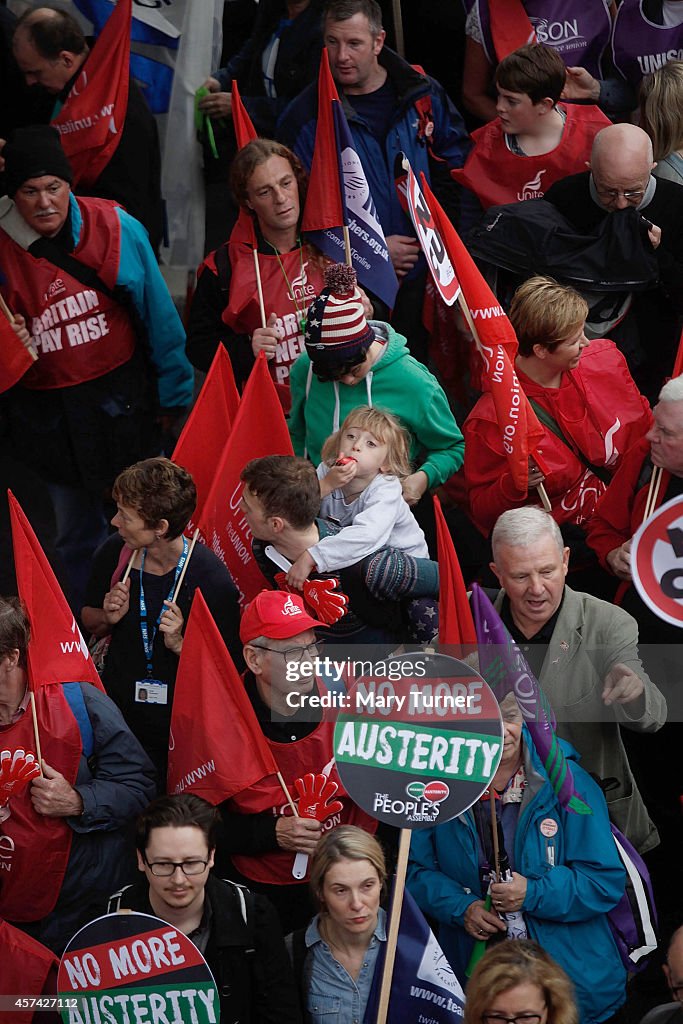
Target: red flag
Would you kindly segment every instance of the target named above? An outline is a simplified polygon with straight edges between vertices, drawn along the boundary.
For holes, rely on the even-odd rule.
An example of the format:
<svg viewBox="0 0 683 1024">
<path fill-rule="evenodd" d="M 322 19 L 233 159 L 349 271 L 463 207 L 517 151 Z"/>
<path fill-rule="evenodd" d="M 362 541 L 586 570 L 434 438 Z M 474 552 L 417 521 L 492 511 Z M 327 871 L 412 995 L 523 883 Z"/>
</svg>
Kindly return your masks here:
<svg viewBox="0 0 683 1024">
<path fill-rule="evenodd" d="M 678 376 L 683 372 L 683 330 L 681 330 L 677 352 L 675 359 L 672 375 L 672 379 Z"/>
<path fill-rule="evenodd" d="M 28 650 L 28 676 L 30 688 L 35 689 L 47 684 L 86 681 L 105 691 L 80 631 L 52 569 L 29 522 L 14 495 L 8 490 L 8 497 L 16 574 L 19 595 L 25 607 L 31 626 L 31 640 Z"/>
<path fill-rule="evenodd" d="M 233 78 L 231 86 L 232 108 L 232 117 L 238 150 L 239 150 L 258 137 L 256 130 L 246 109 L 243 103 L 239 92 L 237 80 Z"/>
<path fill-rule="evenodd" d="M 537 36 L 521 0 L 489 0 L 489 11 L 491 34 L 498 63 L 502 61 L 508 54 L 529 43 L 537 43 Z"/>
<path fill-rule="evenodd" d="M 421 179 L 423 192 L 458 278 L 476 332 L 479 349 L 484 363 L 484 380 L 492 395 L 504 449 L 515 485 L 524 492 L 528 487 L 528 460 L 531 453 L 543 471 L 542 460 L 536 450 L 544 436 L 544 430 L 521 387 L 514 366 L 518 343 L 513 327 L 503 309 L 478 269 L 455 229 L 429 188 L 423 173 Z"/>
<path fill-rule="evenodd" d="M 4 920 L 0 920 L 0 996 L 7 997 L 22 994 L 27 1007 L 30 1001 L 27 997 L 37 998 L 44 994 L 49 996 L 56 993 L 57 973 L 59 958 L 49 949 L 36 940 Z M 23 1010 L 17 1009 L 15 1004 L 13 1009 L 7 1013 L 16 1024 L 30 1024 L 37 1019 L 33 1007 Z"/>
<path fill-rule="evenodd" d="M 293 451 L 285 419 L 275 386 L 269 373 L 265 354 L 261 352 L 246 384 L 231 433 L 220 460 L 209 494 L 197 523 L 207 543 L 226 564 L 240 592 L 240 604 L 247 602 L 268 585 L 253 557 L 251 549 L 251 534 L 244 517 L 238 508 L 243 486 L 240 477 L 241 471 L 251 459 L 273 454 L 293 455 Z"/>
<path fill-rule="evenodd" d="M 318 112 L 314 151 L 309 180 L 306 202 L 301 227 L 303 231 L 316 231 L 341 226 L 344 222 L 344 213 L 342 201 L 343 183 L 341 179 L 332 104 L 339 101 L 338 93 L 330 71 L 327 50 L 323 47 L 318 80 Z"/>
<path fill-rule="evenodd" d="M 132 13 L 132 0 L 118 0 L 65 102 L 51 122 L 60 132 L 62 145 L 73 169 L 75 186 L 93 186 L 119 145 L 126 115 L 129 87 L 129 66 Z"/>
<path fill-rule="evenodd" d="M 229 356 L 223 344 L 220 342 L 197 399 L 178 439 L 171 459 L 192 474 L 197 490 L 197 505 L 193 518 L 198 522 L 204 504 L 208 496 L 217 466 L 231 430 L 240 401 Z"/>
<path fill-rule="evenodd" d="M 6 316 L 0 313 L 0 393 L 4 392 L 16 384 L 24 374 L 33 364 L 34 358 L 18 337 Z"/>
<path fill-rule="evenodd" d="M 437 553 L 439 568 L 439 644 L 477 645 L 477 636 L 464 582 L 452 538 L 444 517 L 439 498 L 434 494 L 433 499 L 436 525 Z"/>
<path fill-rule="evenodd" d="M 183 644 L 175 685 L 169 742 L 167 788 L 169 793 L 192 792 L 215 805 L 279 770 L 273 754 L 262 732 L 243 684 L 200 590 L 194 596 Z M 229 743 L 226 743 L 226 723 L 229 723 Z"/>
</svg>

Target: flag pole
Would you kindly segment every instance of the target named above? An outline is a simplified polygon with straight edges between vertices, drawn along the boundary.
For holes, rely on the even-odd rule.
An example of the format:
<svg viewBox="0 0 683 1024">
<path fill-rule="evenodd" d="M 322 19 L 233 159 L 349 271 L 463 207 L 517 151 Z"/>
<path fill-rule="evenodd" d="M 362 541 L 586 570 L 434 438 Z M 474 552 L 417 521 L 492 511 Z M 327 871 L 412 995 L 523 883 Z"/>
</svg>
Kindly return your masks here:
<svg viewBox="0 0 683 1024">
<path fill-rule="evenodd" d="M 187 557 L 171 599 L 172 603 L 176 601 L 179 592 L 193 552 L 199 536 L 199 528 L 197 527 L 194 532 L 189 549 Z"/>
<path fill-rule="evenodd" d="M 137 550 L 134 550 L 131 555 L 129 560 L 125 571 L 121 580 L 121 582 L 125 583 L 130 575 L 137 552 Z"/>
<path fill-rule="evenodd" d="M 400 57 L 405 59 L 405 51 L 403 25 L 401 7 L 401 0 L 392 0 L 393 17 L 394 23 L 396 50 Z"/>
<path fill-rule="evenodd" d="M 343 224 L 343 234 L 345 254 L 345 262 L 347 266 L 352 267 L 352 257 L 351 253 L 349 229 L 347 224 Z"/>
<path fill-rule="evenodd" d="M 263 289 L 257 248 L 254 246 L 253 251 L 253 255 L 255 272 L 258 297 L 262 328 L 266 328 L 267 324 L 265 309 Z"/>
<path fill-rule="evenodd" d="M 389 1006 L 391 986 L 401 915 L 411 837 L 411 829 L 401 829 L 400 834 L 394 891 L 387 937 L 386 955 L 383 968 L 376 1024 L 386 1024 Z"/>
<path fill-rule="evenodd" d="M 643 518 L 643 523 L 654 513 L 656 506 L 663 473 L 663 469 L 655 465 L 649 484 L 644 513 Z"/>
<path fill-rule="evenodd" d="M 282 776 L 280 771 L 277 771 L 276 775 L 283 791 L 285 797 L 295 817 L 299 817 L 298 809 L 291 796 Z"/>
<path fill-rule="evenodd" d="M 472 334 L 476 345 L 481 355 L 482 348 L 480 339 L 470 311 L 461 289 L 458 295 L 458 301 L 461 311 Z M 545 488 L 542 481 L 535 487 L 545 511 L 551 513 L 552 507 Z"/>
<path fill-rule="evenodd" d="M 39 734 L 34 692 L 31 688 L 30 695 L 30 700 L 34 733 L 34 737 L 36 745 L 37 757 L 41 777 L 43 776 L 42 761 L 42 754 Z"/>
</svg>

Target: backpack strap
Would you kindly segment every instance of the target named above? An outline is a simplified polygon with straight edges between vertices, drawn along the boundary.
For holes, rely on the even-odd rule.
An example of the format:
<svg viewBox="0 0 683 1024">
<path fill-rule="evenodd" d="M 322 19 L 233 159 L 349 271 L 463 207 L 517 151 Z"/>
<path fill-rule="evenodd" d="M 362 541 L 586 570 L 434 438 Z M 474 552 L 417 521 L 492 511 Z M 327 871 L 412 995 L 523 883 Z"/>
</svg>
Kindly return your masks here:
<svg viewBox="0 0 683 1024">
<path fill-rule="evenodd" d="M 94 734 L 91 722 L 88 715 L 80 683 L 76 682 L 62 684 L 64 695 L 77 722 L 81 736 L 83 754 L 87 760 L 94 754 Z"/>
<path fill-rule="evenodd" d="M 107 914 L 117 913 L 121 908 L 122 897 L 128 889 L 132 888 L 131 883 L 110 896 L 107 906 Z"/>
<path fill-rule="evenodd" d="M 562 431 L 558 423 L 550 413 L 533 398 L 528 399 L 537 416 L 544 426 L 554 434 L 559 440 L 563 442 L 582 463 L 587 468 L 600 480 L 607 486 L 612 478 L 604 467 L 599 467 L 589 461 L 578 447 L 571 444 Z"/>
<path fill-rule="evenodd" d="M 230 265 L 228 249 L 228 243 L 224 243 L 215 250 L 214 260 L 216 268 L 218 281 L 222 292 L 228 295 L 230 286 Z"/>
</svg>

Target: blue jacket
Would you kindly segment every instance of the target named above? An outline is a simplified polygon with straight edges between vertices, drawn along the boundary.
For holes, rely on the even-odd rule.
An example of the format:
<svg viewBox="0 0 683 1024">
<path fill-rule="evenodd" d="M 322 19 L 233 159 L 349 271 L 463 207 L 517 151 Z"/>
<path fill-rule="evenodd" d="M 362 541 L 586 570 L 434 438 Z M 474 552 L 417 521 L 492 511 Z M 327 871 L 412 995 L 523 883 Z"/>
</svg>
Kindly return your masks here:
<svg viewBox="0 0 683 1024">
<path fill-rule="evenodd" d="M 194 372 L 185 354 L 185 332 L 179 316 L 160 271 L 145 229 L 142 224 L 118 206 L 116 211 L 121 227 L 121 250 L 116 284 L 127 291 L 145 328 L 150 355 L 156 376 L 159 404 L 163 409 L 186 408 L 191 404 L 194 384 Z M 77 198 L 71 193 L 70 200 L 71 223 L 75 247 L 80 239 L 83 221 Z"/>
<path fill-rule="evenodd" d="M 576 753 L 565 741 L 560 741 L 566 756 L 571 759 L 576 790 L 593 810 L 593 815 L 580 815 L 565 811 L 559 803 L 525 728 L 527 782 L 515 835 L 514 854 L 515 870 L 527 878 L 528 885 L 523 907 L 529 937 L 535 940 L 564 968 L 574 984 L 583 1024 L 596 1024 L 612 1016 L 625 1000 L 626 974 L 606 916 L 621 898 L 626 878 L 611 833 L 605 800 L 596 782 L 575 763 Z M 485 897 L 480 883 L 479 842 L 472 810 L 447 823 L 413 833 L 407 885 L 421 908 L 440 921 L 439 942 L 462 984 L 474 942 L 462 925 L 468 905 Z M 546 837 L 539 826 L 548 818 L 559 825 L 555 836 Z"/>
<path fill-rule="evenodd" d="M 437 81 L 416 70 L 385 46 L 379 54 L 379 63 L 385 68 L 398 96 L 392 124 L 383 145 L 371 132 L 367 124 L 355 111 L 346 97 L 342 95 L 343 106 L 385 235 L 415 235 L 409 217 L 403 212 L 394 183 L 394 164 L 396 156 L 402 151 L 406 154 L 417 177 L 421 170 L 432 185 L 430 149 L 420 127 L 420 115 L 415 102 L 431 94 L 431 108 L 433 127 L 430 143 L 432 153 L 443 161 L 444 177 L 450 168 L 461 167 L 470 148 L 470 142 L 461 116 Z M 277 137 L 291 147 L 309 170 L 312 162 L 317 121 L 317 83 L 306 88 L 285 110 L 277 125 Z M 448 177 L 446 191 L 458 201 L 461 193 L 458 185 Z M 453 209 L 453 203 L 446 203 L 441 192 L 438 197 L 444 205 Z"/>
</svg>

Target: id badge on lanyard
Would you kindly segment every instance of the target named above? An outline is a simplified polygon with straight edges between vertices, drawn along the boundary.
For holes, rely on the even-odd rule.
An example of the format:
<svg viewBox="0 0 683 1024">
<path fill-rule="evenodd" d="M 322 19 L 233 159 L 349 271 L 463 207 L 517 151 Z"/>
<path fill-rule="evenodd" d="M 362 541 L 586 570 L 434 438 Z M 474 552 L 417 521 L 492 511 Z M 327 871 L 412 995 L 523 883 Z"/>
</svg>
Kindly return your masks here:
<svg viewBox="0 0 683 1024">
<path fill-rule="evenodd" d="M 163 602 L 152 632 L 150 637 L 143 579 L 146 550 L 143 550 L 140 569 L 140 625 L 143 647 L 145 655 L 147 675 L 144 680 L 135 681 L 135 703 L 168 704 L 168 684 L 153 677 L 153 654 L 154 644 L 164 607 Z M 166 600 L 171 601 L 181 573 L 187 559 L 189 545 L 187 538 L 183 537 L 183 550 L 176 567 L 173 581 Z"/>
</svg>

